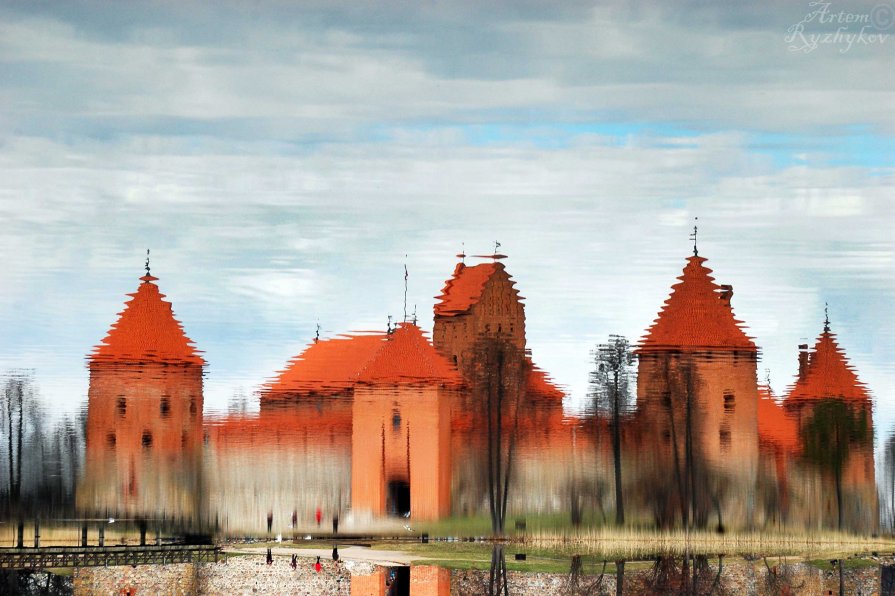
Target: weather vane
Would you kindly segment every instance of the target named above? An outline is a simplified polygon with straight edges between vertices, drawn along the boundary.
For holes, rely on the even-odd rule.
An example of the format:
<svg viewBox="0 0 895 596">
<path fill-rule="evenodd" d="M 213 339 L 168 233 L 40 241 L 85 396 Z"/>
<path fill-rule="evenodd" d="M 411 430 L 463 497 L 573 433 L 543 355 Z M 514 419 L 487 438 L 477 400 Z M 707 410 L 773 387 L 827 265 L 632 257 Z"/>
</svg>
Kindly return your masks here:
<svg viewBox="0 0 895 596">
<path fill-rule="evenodd" d="M 404 297 L 403 314 L 404 312 L 403 320 L 406 324 L 407 318 L 407 304 L 408 282 L 408 270 L 406 262 L 407 254 L 405 254 L 404 273 Z"/>
<path fill-rule="evenodd" d="M 388 317 L 387 330 L 387 334 L 391 335 L 392 331 L 392 315 L 389 314 Z"/>
<path fill-rule="evenodd" d="M 150 249 L 147 249 L 146 254 L 145 266 L 145 270 L 147 275 L 150 275 Z"/>
<path fill-rule="evenodd" d="M 828 333 L 830 329 L 829 326 L 830 321 L 829 320 L 828 306 L 828 302 L 825 302 L 825 312 L 824 331 Z"/>
<path fill-rule="evenodd" d="M 698 221 L 698 217 L 694 217 L 695 220 L 692 235 L 691 233 L 690 238 L 693 242 L 693 252 L 694 256 L 698 256 L 697 241 L 698 226 L 697 228 Z"/>
<path fill-rule="evenodd" d="M 496 241 L 495 242 L 494 254 L 497 255 L 498 253 L 498 249 L 499 249 L 501 245 L 500 242 Z"/>
<path fill-rule="evenodd" d="M 320 338 L 320 333 L 321 327 L 319 321 L 318 321 L 316 325 L 316 331 L 314 341 L 314 343 L 318 343 L 318 342 Z"/>
</svg>

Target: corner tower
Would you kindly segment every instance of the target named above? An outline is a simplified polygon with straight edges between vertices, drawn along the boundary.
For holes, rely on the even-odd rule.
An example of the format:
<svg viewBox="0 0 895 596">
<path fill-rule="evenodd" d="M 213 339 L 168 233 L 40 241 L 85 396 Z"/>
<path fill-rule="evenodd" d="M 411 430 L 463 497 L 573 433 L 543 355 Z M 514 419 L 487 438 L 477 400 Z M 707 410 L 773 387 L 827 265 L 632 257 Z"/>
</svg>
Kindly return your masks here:
<svg viewBox="0 0 895 596">
<path fill-rule="evenodd" d="M 832 333 L 828 317 L 812 351 L 801 350 L 799 356 L 799 374 L 784 403 L 786 410 L 797 420 L 802 456 L 799 472 L 803 477 L 793 485 L 805 505 L 798 521 L 808 528 L 835 528 L 854 532 L 871 533 L 877 531 L 879 523 L 873 445 L 872 401 L 866 387 L 858 378 Z"/>
<path fill-rule="evenodd" d="M 677 519 L 684 526 L 707 527 L 710 520 L 720 526 L 744 527 L 752 524 L 758 452 L 758 397 L 756 371 L 758 349 L 735 317 L 731 306 L 732 286 L 716 284 L 706 263 L 694 250 L 655 321 L 641 341 L 639 347 L 637 419 L 649 441 L 650 462 L 644 462 L 655 476 L 647 479 L 657 494 L 664 492 L 669 496 L 657 510 L 660 523 L 673 525 Z"/>
<path fill-rule="evenodd" d="M 109 517 L 165 518 L 181 527 L 192 527 L 199 521 L 201 488 L 202 411 L 203 407 L 202 380 L 204 361 L 173 315 L 171 304 L 165 301 L 149 270 L 147 258 L 146 274 L 106 336 L 89 357 L 90 383 L 88 393 L 86 445 L 86 474 L 78 492 L 78 506 L 82 511 Z"/>
</svg>

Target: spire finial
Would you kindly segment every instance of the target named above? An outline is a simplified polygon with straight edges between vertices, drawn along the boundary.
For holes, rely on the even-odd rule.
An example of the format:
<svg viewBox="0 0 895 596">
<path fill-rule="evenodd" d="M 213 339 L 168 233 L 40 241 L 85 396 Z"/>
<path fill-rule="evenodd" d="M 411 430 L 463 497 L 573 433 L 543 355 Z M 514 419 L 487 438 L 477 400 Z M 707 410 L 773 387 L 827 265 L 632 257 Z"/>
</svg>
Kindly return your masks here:
<svg viewBox="0 0 895 596">
<path fill-rule="evenodd" d="M 404 307 L 403 314 L 404 312 L 403 320 L 406 324 L 407 320 L 407 304 L 408 282 L 408 270 L 406 262 L 407 254 L 405 254 L 404 273 Z"/>
<path fill-rule="evenodd" d="M 392 321 L 393 317 L 389 313 L 388 317 L 387 332 L 388 335 L 391 335 L 392 331 Z"/>
<path fill-rule="evenodd" d="M 457 257 L 461 258 L 461 263 L 465 265 L 465 259 L 466 255 L 465 250 L 465 242 L 461 242 L 461 253 L 458 254 Z"/>
<path fill-rule="evenodd" d="M 694 225 L 692 235 L 691 233 L 690 238 L 693 242 L 693 252 L 694 256 L 698 256 L 697 241 L 698 225 L 698 216 L 694 218 Z"/>
<path fill-rule="evenodd" d="M 417 306 L 418 305 L 414 304 L 413 317 L 413 323 L 416 327 L 417 323 Z"/>
<path fill-rule="evenodd" d="M 145 267 L 146 275 L 150 275 L 150 249 L 146 249 L 146 254 Z"/>
<path fill-rule="evenodd" d="M 316 325 L 316 331 L 314 341 L 315 345 L 319 341 L 320 337 L 320 333 L 321 327 L 319 321 L 318 321 Z"/>
<path fill-rule="evenodd" d="M 825 312 L 824 329 L 825 333 L 830 331 L 829 322 L 830 324 L 829 317 L 828 306 L 828 302 L 825 302 Z"/>
<path fill-rule="evenodd" d="M 500 242 L 496 241 L 495 240 L 494 255 L 496 256 L 501 245 Z"/>
</svg>

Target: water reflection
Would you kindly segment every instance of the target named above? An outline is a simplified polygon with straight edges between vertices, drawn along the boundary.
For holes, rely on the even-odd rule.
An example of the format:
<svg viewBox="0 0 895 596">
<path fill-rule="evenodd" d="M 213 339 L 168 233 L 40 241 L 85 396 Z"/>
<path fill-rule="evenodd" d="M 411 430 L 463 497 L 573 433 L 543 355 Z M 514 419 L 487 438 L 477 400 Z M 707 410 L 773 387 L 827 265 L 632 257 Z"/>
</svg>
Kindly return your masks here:
<svg viewBox="0 0 895 596">
<path fill-rule="evenodd" d="M 65 417 L 53 424 L 47 422 L 48 417 L 40 401 L 32 373 L 28 371 L 14 371 L 3 378 L 0 399 L 0 506 L 6 520 L 32 519 L 36 517 L 62 517 L 71 510 L 77 480 L 81 474 L 84 436 L 83 420 Z"/>
<path fill-rule="evenodd" d="M 872 403 L 826 321 L 814 347 L 798 351 L 799 377 L 782 400 L 758 379 L 759 348 L 733 314 L 731 286 L 716 284 L 704 257 L 690 256 L 656 320 L 637 345 L 615 335 L 595 350 L 589 409 L 577 417 L 563 411 L 563 394 L 535 364 L 525 345 L 525 308 L 500 254 L 478 265 L 458 264 L 438 299 L 431 342 L 416 320 L 403 321 L 382 331 L 316 339 L 261 388 L 259 409 L 203 418 L 204 359 L 189 340 L 148 270 L 108 334 L 90 356 L 88 401 L 84 423 L 64 420 L 57 430 L 44 429 L 32 378 L 14 372 L 5 379 L 0 421 L 5 513 L 9 519 L 38 516 L 121 519 L 189 534 L 214 529 L 221 534 L 295 538 L 308 533 L 386 531 L 416 535 L 423 526 L 447 518 L 487 520 L 480 533 L 504 534 L 508 519 L 549 518 L 554 527 L 608 524 L 724 531 L 770 528 L 875 532 L 879 521 L 874 471 Z M 706 562 L 695 557 L 656 568 L 657 581 L 703 586 Z"/>
</svg>

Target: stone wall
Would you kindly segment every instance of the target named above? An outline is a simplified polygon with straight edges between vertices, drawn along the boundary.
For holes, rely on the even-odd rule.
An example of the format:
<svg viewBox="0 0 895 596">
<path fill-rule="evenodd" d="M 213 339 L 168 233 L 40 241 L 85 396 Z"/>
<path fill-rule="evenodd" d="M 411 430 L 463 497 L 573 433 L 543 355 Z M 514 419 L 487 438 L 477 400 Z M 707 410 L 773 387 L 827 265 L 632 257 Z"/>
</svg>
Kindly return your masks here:
<svg viewBox="0 0 895 596">
<path fill-rule="evenodd" d="M 129 567 L 125 566 L 81 568 L 74 572 L 74 592 L 79 595 L 164 594 L 175 596 L 194 594 L 250 595 L 257 594 L 328 595 L 349 594 L 352 573 L 363 575 L 372 573 L 373 565 L 361 563 L 337 564 L 330 560 L 321 560 L 323 568 L 319 574 L 313 570 L 314 559 L 300 558 L 298 569 L 292 570 L 289 557 L 276 556 L 272 565 L 267 565 L 263 555 L 234 556 L 224 562 L 195 565 L 181 564 Z"/>
</svg>

